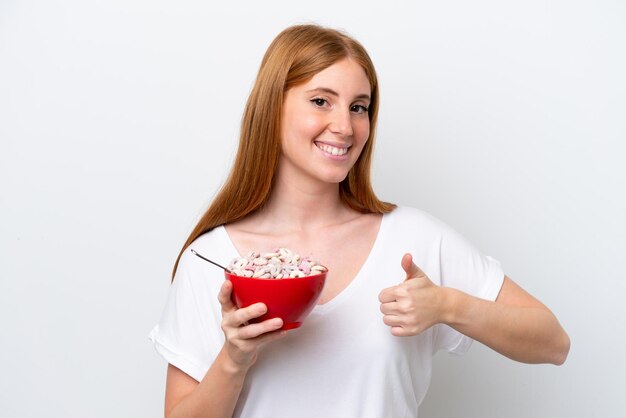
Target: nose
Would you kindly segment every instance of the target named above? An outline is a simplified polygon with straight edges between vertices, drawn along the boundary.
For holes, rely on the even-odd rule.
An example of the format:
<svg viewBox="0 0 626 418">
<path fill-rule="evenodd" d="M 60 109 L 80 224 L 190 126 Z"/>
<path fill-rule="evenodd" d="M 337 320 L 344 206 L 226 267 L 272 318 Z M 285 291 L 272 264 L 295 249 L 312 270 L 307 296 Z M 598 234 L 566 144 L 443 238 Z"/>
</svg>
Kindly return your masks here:
<svg viewBox="0 0 626 418">
<path fill-rule="evenodd" d="M 329 127 L 330 131 L 334 133 L 339 134 L 343 136 L 353 136 L 352 116 L 350 110 L 337 109 L 333 112 Z"/>
</svg>

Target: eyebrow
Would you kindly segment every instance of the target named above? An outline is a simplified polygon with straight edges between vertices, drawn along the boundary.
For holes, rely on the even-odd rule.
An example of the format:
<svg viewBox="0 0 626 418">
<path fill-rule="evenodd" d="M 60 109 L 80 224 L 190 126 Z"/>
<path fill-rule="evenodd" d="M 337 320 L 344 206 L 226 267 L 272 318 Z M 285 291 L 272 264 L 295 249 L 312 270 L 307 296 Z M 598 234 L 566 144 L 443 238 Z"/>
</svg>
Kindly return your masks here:
<svg viewBox="0 0 626 418">
<path fill-rule="evenodd" d="M 339 96 L 339 94 L 335 91 L 329 88 L 323 87 L 319 87 L 317 88 L 311 89 L 306 91 L 306 93 L 322 92 L 335 96 Z M 361 99 L 369 101 L 371 97 L 367 94 L 360 94 L 355 97 L 355 100 L 359 100 Z"/>
</svg>

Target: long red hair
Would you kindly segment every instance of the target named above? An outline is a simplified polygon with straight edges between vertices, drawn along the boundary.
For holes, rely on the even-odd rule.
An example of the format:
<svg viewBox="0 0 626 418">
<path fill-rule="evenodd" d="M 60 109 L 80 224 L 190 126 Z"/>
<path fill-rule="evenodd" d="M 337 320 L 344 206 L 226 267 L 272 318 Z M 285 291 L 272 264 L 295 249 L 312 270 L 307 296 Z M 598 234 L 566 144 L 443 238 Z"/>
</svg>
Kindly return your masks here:
<svg viewBox="0 0 626 418">
<path fill-rule="evenodd" d="M 183 251 L 198 237 L 218 226 L 236 221 L 261 208 L 269 197 L 277 170 L 281 149 L 280 129 L 283 100 L 285 92 L 295 86 L 309 81 L 314 75 L 348 56 L 363 67 L 371 87 L 371 97 L 368 112 L 370 123 L 370 134 L 362 152 L 346 178 L 340 184 L 339 191 L 341 200 L 350 208 L 363 213 L 388 213 L 397 206 L 379 200 L 374 193 L 370 181 L 370 170 L 378 110 L 379 96 L 377 77 L 372 61 L 361 44 L 340 31 L 313 25 L 296 25 L 283 30 L 273 41 L 266 52 L 261 64 L 256 81 L 247 102 L 242 120 L 239 145 L 235 160 L 227 180 L 191 233 L 180 251 L 173 270 L 174 275 Z"/>
</svg>

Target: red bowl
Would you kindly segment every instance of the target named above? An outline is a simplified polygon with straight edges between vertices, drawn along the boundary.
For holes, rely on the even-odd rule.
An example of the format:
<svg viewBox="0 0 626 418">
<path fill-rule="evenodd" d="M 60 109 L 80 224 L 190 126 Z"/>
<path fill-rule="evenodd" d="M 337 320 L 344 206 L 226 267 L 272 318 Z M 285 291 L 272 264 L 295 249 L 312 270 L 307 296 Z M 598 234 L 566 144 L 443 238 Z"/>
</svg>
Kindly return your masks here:
<svg viewBox="0 0 626 418">
<path fill-rule="evenodd" d="M 279 317 L 283 319 L 283 325 L 281 329 L 291 329 L 300 327 L 305 318 L 310 314 L 320 296 L 325 283 L 327 272 L 321 274 L 299 278 L 269 279 L 244 277 L 225 272 L 226 279 L 230 280 L 233 285 L 232 298 L 237 307 L 242 308 L 260 302 L 264 303 L 267 307 L 268 311 L 263 315 L 250 321 L 252 323 L 261 322 L 268 319 Z"/>
</svg>

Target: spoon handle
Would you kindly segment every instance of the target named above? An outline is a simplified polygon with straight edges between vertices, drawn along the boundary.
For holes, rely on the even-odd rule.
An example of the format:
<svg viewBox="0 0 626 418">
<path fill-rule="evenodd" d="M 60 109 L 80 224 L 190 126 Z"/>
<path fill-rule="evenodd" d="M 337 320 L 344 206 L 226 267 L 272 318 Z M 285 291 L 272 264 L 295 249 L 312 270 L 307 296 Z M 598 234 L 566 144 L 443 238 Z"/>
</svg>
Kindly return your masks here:
<svg viewBox="0 0 626 418">
<path fill-rule="evenodd" d="M 195 251 L 194 249 L 190 249 L 191 252 L 200 258 L 208 262 L 213 264 L 218 267 L 222 268 L 224 270 L 229 273 L 231 273 L 231 271 L 230 270 L 215 262 L 203 256 Z"/>
</svg>

